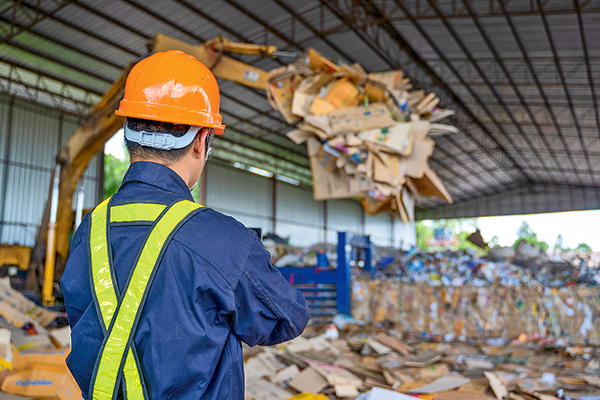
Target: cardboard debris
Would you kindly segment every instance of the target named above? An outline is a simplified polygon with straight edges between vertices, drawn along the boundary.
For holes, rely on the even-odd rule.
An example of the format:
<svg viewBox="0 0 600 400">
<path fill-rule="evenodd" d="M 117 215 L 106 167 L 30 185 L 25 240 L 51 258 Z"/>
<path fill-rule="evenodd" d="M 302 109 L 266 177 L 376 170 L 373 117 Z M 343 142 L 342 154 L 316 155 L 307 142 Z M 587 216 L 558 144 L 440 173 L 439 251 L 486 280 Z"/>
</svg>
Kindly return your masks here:
<svg viewBox="0 0 600 400">
<path fill-rule="evenodd" d="M 293 396 L 293 393 L 285 389 L 280 386 L 265 379 L 262 378 L 246 383 L 246 399 L 261 400 L 284 400 Z"/>
<path fill-rule="evenodd" d="M 544 400 L 557 400 L 561 390 L 565 392 L 563 400 L 596 400 L 600 395 L 598 372 L 600 353 L 597 348 L 580 346 L 560 347 L 550 345 L 546 342 L 523 342 L 518 339 L 508 342 L 500 342 L 486 336 L 444 343 L 442 338 L 414 335 L 402 330 L 398 324 L 372 324 L 340 323 L 338 340 L 325 337 L 326 326 L 314 325 L 308 327 L 303 337 L 273 348 L 247 349 L 243 352 L 253 355 L 246 362 L 246 375 L 251 374 L 257 360 L 267 368 L 262 377 L 249 382 L 248 399 L 280 400 L 285 392 L 292 393 L 287 397 L 296 400 L 326 400 L 322 397 L 312 397 L 320 393 L 330 400 L 351 399 L 384 399 L 415 400 L 415 396 L 424 400 Z M 386 354 L 378 354 L 374 349 L 383 344 L 390 351 L 379 348 Z M 372 355 L 361 355 L 364 349 L 369 349 Z M 322 362 L 317 358 L 328 358 L 329 362 Z M 423 301 L 413 297 L 414 302 Z M 302 393 L 294 396 L 293 391 Z M 451 295 L 447 300 L 453 302 Z"/>
<path fill-rule="evenodd" d="M 435 196 L 451 203 L 452 199 L 437 176 L 429 170 L 428 158 L 432 155 L 435 143 L 430 136 L 457 133 L 455 126 L 439 123 L 454 112 L 439 107 L 439 99 L 435 94 L 413 89 L 409 79 L 400 70 L 369 74 L 358 64 L 338 66 L 314 50 L 309 50 L 303 60 L 307 61 L 307 67 L 299 63 L 277 68 L 269 72 L 267 95 L 270 104 L 281 113 L 287 122 L 297 127 L 286 135 L 296 144 L 307 143 L 313 181 L 315 200 L 359 198 L 369 215 L 389 211 L 397 212 L 405 224 L 414 220 L 414 200 L 419 200 L 418 195 Z M 425 180 L 415 185 L 408 178 Z M 411 196 L 404 195 L 404 191 L 411 191 Z"/>
<path fill-rule="evenodd" d="M 407 393 L 421 393 L 428 394 L 441 392 L 457 388 L 469 382 L 471 380 L 457 375 L 447 375 L 436 379 L 436 380 L 425 385 L 421 386 L 405 391 Z"/>
<path fill-rule="evenodd" d="M 327 380 L 313 368 L 309 367 L 306 368 L 299 374 L 291 380 L 289 381 L 288 386 L 300 392 L 319 393 L 325 389 L 329 384 Z"/>
</svg>

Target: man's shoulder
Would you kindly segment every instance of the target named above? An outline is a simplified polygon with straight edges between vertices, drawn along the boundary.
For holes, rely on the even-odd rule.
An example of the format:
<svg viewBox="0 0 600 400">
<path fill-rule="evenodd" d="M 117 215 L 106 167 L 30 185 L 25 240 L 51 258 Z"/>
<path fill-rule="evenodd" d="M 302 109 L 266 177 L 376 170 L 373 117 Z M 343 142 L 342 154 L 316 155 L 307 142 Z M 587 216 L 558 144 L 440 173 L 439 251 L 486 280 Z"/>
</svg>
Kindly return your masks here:
<svg viewBox="0 0 600 400">
<path fill-rule="evenodd" d="M 252 230 L 247 228 L 234 218 L 207 207 L 196 214 L 183 224 L 174 237 L 175 241 L 202 257 L 219 269 L 240 269 L 246 262 L 251 244 L 255 240 L 256 233 Z"/>
</svg>

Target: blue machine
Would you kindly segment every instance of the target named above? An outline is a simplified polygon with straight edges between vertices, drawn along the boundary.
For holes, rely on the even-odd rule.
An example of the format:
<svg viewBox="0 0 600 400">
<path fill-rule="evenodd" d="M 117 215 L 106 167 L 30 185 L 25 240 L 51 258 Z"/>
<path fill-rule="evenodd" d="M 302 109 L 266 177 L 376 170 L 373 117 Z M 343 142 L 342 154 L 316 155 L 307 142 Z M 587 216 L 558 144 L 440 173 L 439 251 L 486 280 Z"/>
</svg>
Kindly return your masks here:
<svg viewBox="0 0 600 400">
<path fill-rule="evenodd" d="M 375 272 L 371 265 L 372 255 L 372 247 L 369 236 L 360 235 L 339 231 L 337 249 L 337 268 L 302 267 L 283 267 L 277 268 L 286 279 L 303 293 L 306 298 L 313 317 L 330 317 L 338 313 L 350 315 L 351 309 L 351 289 L 352 267 L 357 265 L 372 276 Z"/>
</svg>

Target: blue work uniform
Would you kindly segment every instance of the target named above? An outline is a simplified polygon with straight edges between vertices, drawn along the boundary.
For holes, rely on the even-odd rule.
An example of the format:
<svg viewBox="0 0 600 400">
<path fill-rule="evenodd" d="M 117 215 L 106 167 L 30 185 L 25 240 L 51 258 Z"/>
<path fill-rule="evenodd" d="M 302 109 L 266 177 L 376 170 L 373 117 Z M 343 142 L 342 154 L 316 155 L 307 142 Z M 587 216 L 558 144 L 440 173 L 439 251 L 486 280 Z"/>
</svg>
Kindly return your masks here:
<svg viewBox="0 0 600 400">
<path fill-rule="evenodd" d="M 168 244 L 157 270 L 133 340 L 150 399 L 244 399 L 244 383 L 242 341 L 251 346 L 276 344 L 292 339 L 302 333 L 309 319 L 307 303 L 302 294 L 291 286 L 270 263 L 270 257 L 257 234 L 234 219 L 211 209 L 197 213 L 181 226 Z M 89 249 L 90 217 L 88 213 L 75 233 L 66 267 L 61 280 L 69 322 L 71 326 L 72 351 L 67 359 L 68 366 L 87 400 L 94 366 L 104 338 L 90 283 L 90 258 Z M 134 162 L 129 168 L 118 193 L 112 197 L 111 206 L 134 203 L 170 204 L 181 199 L 194 201 L 184 181 L 168 167 L 153 162 Z M 119 292 L 123 290 L 140 248 L 151 226 L 141 220 L 139 224 L 111 224 L 109 230 L 115 276 Z"/>
</svg>

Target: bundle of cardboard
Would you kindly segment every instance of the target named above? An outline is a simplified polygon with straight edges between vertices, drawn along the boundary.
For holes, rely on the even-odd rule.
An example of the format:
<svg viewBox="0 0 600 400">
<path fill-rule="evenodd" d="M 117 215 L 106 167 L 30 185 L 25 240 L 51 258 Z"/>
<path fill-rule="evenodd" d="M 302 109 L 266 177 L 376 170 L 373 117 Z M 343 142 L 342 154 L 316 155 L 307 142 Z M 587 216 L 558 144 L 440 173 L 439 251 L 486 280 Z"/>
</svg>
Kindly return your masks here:
<svg viewBox="0 0 600 400">
<path fill-rule="evenodd" d="M 288 123 L 298 127 L 286 135 L 297 144 L 306 143 L 312 171 L 314 198 L 318 200 L 349 198 L 360 198 L 367 213 L 374 214 L 391 210 L 397 210 L 404 222 L 412 221 L 414 212 L 414 204 L 420 195 L 433 196 L 452 204 L 452 199 L 441 181 L 428 164 L 428 159 L 432 155 L 435 143 L 431 136 L 458 132 L 454 126 L 437 123 L 443 119 L 452 115 L 454 111 L 438 108 L 439 98 L 433 93 L 426 94 L 423 90 L 411 90 L 410 80 L 400 71 L 367 74 L 359 64 L 337 66 L 310 49 L 305 58 L 307 65 L 292 64 L 270 71 L 267 89 L 267 97 L 272 106 L 281 113 Z"/>
</svg>

